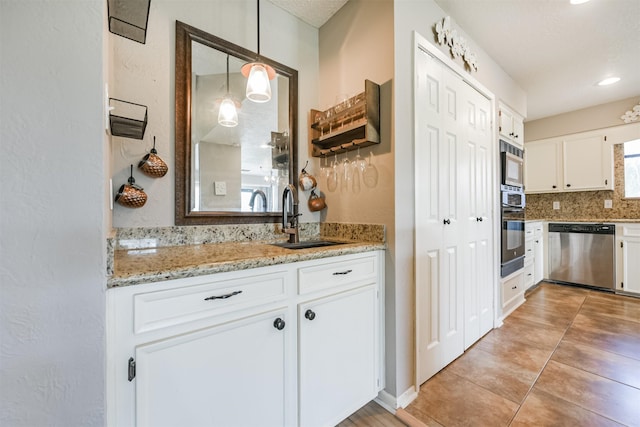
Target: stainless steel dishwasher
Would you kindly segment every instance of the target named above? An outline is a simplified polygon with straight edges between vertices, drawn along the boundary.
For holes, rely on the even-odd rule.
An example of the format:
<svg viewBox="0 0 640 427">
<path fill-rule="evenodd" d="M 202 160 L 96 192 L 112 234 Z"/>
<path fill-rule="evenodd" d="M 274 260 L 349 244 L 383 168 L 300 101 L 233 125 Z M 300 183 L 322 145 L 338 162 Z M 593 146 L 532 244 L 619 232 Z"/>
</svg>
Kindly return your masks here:
<svg viewBox="0 0 640 427">
<path fill-rule="evenodd" d="M 615 283 L 615 224 L 600 224 L 550 223 L 548 228 L 549 260 L 549 279 L 553 281 L 577 284 L 609 289 L 614 289 Z"/>
</svg>

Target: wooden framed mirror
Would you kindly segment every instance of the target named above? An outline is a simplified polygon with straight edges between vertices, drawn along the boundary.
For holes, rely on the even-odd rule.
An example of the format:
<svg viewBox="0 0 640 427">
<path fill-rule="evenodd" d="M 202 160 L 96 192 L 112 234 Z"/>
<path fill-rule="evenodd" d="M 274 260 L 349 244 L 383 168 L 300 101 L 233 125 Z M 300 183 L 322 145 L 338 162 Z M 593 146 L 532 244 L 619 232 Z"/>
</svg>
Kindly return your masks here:
<svg viewBox="0 0 640 427">
<path fill-rule="evenodd" d="M 241 66 L 258 58 L 257 54 L 227 41 L 176 20 L 175 83 L 175 158 L 176 162 L 175 201 L 175 225 L 264 223 L 277 222 L 281 219 L 282 205 L 281 194 L 286 184 L 297 184 L 297 128 L 298 86 L 297 71 L 262 56 L 258 59 L 276 69 L 276 76 L 271 82 L 272 98 L 267 103 L 255 103 L 245 98 L 246 79 L 240 72 Z M 226 127 L 218 124 L 218 114 L 221 100 L 227 95 L 232 95 L 238 107 L 238 124 L 234 127 Z"/>
</svg>

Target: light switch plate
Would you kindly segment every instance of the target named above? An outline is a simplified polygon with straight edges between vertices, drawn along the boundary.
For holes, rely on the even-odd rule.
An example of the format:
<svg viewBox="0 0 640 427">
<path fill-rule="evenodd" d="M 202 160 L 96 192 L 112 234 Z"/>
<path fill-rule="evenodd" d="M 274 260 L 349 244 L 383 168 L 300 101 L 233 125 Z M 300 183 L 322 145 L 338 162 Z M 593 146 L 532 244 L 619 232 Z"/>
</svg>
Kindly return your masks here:
<svg viewBox="0 0 640 427">
<path fill-rule="evenodd" d="M 226 186 L 226 182 L 224 181 L 216 181 L 214 184 L 214 189 L 215 195 L 222 196 L 222 195 L 226 195 L 227 191 Z"/>
<path fill-rule="evenodd" d="M 612 207 L 612 201 L 611 199 L 608 199 L 604 200 L 604 208 L 607 209 L 611 209 Z"/>
<path fill-rule="evenodd" d="M 553 204 L 553 209 L 555 210 L 559 210 L 560 208 L 560 202 L 558 201 L 554 201 Z"/>
</svg>

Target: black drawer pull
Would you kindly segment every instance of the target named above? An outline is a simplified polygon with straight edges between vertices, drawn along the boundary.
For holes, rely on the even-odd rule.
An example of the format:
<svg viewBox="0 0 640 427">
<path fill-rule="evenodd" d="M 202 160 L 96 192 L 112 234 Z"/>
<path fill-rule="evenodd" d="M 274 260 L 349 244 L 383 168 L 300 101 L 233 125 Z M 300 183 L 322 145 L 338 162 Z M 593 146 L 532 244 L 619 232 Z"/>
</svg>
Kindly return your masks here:
<svg viewBox="0 0 640 427">
<path fill-rule="evenodd" d="M 348 270 L 336 272 L 333 273 L 333 275 L 346 275 L 352 272 L 352 270 L 350 269 Z"/>
<path fill-rule="evenodd" d="M 211 300 L 222 299 L 226 299 L 239 294 L 243 292 L 241 290 L 239 291 L 235 291 L 231 293 L 223 295 L 215 296 L 211 296 L 204 299 L 206 301 Z"/>
<path fill-rule="evenodd" d="M 316 316 L 315 312 L 310 309 L 308 309 L 305 313 L 305 318 L 312 321 L 313 320 L 314 320 Z"/>
<path fill-rule="evenodd" d="M 517 284 L 516 286 L 514 286 L 510 289 L 514 290 L 517 289 Z"/>
</svg>

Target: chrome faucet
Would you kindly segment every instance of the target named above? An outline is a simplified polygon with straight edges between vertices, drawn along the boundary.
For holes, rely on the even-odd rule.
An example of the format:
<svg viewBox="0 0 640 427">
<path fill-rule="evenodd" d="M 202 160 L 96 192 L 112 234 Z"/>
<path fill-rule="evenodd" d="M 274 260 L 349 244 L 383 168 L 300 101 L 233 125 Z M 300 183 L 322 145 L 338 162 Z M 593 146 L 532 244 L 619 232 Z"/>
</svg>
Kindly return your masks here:
<svg viewBox="0 0 640 427">
<path fill-rule="evenodd" d="M 282 218 L 282 232 L 288 234 L 289 234 L 289 243 L 299 243 L 298 222 L 297 217 L 302 215 L 298 213 L 298 197 L 296 188 L 292 184 L 288 184 L 283 191 L 282 202 L 283 213 Z M 288 218 L 289 209 L 291 209 L 291 217 Z"/>
<path fill-rule="evenodd" d="M 254 210 L 255 212 L 254 207 L 256 196 L 260 196 L 262 200 L 262 204 L 263 210 L 261 211 L 266 212 L 267 210 L 267 199 L 265 193 L 261 190 L 257 189 L 253 191 L 253 192 L 250 199 L 249 206 L 253 212 Z"/>
</svg>

